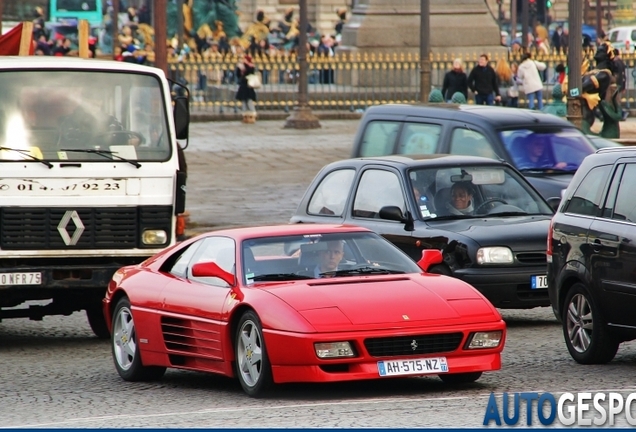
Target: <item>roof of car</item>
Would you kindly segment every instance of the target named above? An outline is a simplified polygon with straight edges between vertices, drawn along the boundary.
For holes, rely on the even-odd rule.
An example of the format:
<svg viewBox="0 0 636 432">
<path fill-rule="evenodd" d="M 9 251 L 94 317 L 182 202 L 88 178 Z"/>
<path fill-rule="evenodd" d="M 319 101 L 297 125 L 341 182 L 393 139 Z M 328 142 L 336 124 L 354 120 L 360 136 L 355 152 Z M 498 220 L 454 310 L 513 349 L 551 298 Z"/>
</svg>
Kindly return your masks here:
<svg viewBox="0 0 636 432">
<path fill-rule="evenodd" d="M 325 224 L 293 224 L 232 228 L 216 231 L 208 232 L 201 235 L 204 236 L 216 235 L 221 236 L 230 236 L 236 239 L 242 239 L 285 236 L 289 235 L 318 234 L 323 234 L 345 232 L 370 232 L 367 228 L 360 227 L 352 225 L 332 224 Z"/>
<path fill-rule="evenodd" d="M 462 105 L 442 103 L 438 104 L 389 104 L 373 106 L 366 110 L 365 117 L 380 114 L 388 114 L 419 117 L 425 117 L 464 121 L 476 120 L 488 123 L 495 127 L 500 127 L 516 125 L 526 125 L 531 122 L 540 125 L 557 126 L 574 128 L 574 126 L 566 120 L 544 112 L 525 109 L 479 105 L 461 104 Z"/>
<path fill-rule="evenodd" d="M 328 166 L 340 165 L 344 166 L 349 165 L 362 165 L 376 163 L 380 163 L 405 167 L 425 166 L 429 165 L 434 166 L 443 166 L 478 165 L 509 165 L 504 161 L 484 157 L 460 155 L 438 154 L 428 154 L 424 155 L 392 155 L 369 157 L 354 158 L 337 161 L 330 164 Z"/>
<path fill-rule="evenodd" d="M 162 70 L 157 68 L 148 66 L 135 64 L 128 62 L 116 62 L 111 60 L 93 59 L 89 59 L 76 57 L 54 56 L 5 56 L 0 64 L 0 70 L 18 70 L 31 69 L 36 70 L 40 69 L 55 70 L 98 70 L 119 71 L 136 72 L 158 74 L 163 74 Z"/>
</svg>

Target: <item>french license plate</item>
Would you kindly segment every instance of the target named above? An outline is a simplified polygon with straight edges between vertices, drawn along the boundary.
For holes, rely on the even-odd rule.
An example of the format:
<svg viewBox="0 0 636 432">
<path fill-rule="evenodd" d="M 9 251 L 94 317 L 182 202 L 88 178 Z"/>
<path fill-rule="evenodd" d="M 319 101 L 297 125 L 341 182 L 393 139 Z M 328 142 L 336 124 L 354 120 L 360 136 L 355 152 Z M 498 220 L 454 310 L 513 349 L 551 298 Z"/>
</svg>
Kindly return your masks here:
<svg viewBox="0 0 636 432">
<path fill-rule="evenodd" d="M 0 286 L 13 285 L 41 285 L 42 279 L 41 272 L 14 272 L 12 273 L 0 273 Z"/>
<path fill-rule="evenodd" d="M 548 287 L 547 276 L 545 275 L 538 275 L 536 276 L 531 276 L 531 288 L 534 289 L 541 289 L 546 288 Z"/>
<path fill-rule="evenodd" d="M 444 373 L 449 371 L 447 361 L 445 357 L 438 357 L 436 358 L 426 358 L 390 361 L 379 361 L 378 366 L 379 376 L 385 376 L 414 375 Z"/>
</svg>

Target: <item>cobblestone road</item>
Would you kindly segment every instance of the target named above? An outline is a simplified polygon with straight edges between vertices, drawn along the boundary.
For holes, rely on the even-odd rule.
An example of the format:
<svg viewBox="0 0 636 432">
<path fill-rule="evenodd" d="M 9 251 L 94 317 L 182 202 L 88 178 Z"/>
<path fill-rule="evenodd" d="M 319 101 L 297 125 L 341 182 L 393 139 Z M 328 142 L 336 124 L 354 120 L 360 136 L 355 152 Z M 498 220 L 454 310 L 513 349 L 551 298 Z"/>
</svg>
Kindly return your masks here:
<svg viewBox="0 0 636 432">
<path fill-rule="evenodd" d="M 475 385 L 449 387 L 436 378 L 424 378 L 326 385 L 286 385 L 278 389 L 270 399 L 256 400 L 246 397 L 237 382 L 212 375 L 172 370 L 159 383 L 126 383 L 119 378 L 113 366 L 108 342 L 95 339 L 82 313 L 65 317 L 46 317 L 44 321 L 8 320 L 0 323 L 0 427 L 285 427 L 481 427 L 490 392 L 545 391 L 555 392 L 616 389 L 624 394 L 635 390 L 636 343 L 623 344 L 614 362 L 607 365 L 583 366 L 576 364 L 567 353 L 559 326 L 548 307 L 525 311 L 502 311 L 509 330 L 501 371 L 485 374 Z M 217 226 L 250 225 L 265 223 L 286 223 L 308 183 L 325 163 L 347 156 L 357 121 L 324 121 L 321 131 L 282 130 L 282 122 L 261 122 L 249 127 L 240 124 L 214 123 L 192 125 L 192 138 L 187 153 L 189 168 L 188 210 L 196 230 Z M 520 422 L 526 423 L 523 409 Z"/>
</svg>

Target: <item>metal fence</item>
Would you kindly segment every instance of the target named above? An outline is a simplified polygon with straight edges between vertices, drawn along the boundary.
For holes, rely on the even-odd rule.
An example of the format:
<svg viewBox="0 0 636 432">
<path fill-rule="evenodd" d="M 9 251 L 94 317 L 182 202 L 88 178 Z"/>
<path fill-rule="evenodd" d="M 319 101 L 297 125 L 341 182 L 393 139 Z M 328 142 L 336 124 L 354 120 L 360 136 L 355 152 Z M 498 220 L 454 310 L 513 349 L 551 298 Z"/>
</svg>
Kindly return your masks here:
<svg viewBox="0 0 636 432">
<path fill-rule="evenodd" d="M 313 109 L 359 111 L 373 105 L 389 103 L 415 103 L 419 101 L 420 71 L 419 55 L 395 53 L 390 55 L 358 54 L 337 54 L 331 57 L 313 56 L 308 58 L 309 70 L 308 74 L 309 104 Z M 240 103 L 234 99 L 237 90 L 236 67 L 239 58 L 234 54 L 202 56 L 194 54 L 183 58 L 175 57 L 169 59 L 169 74 L 172 79 L 186 83 L 192 95 L 191 104 L 194 111 L 215 113 L 236 112 L 240 109 Z M 254 62 L 262 78 L 263 86 L 257 90 L 257 110 L 289 110 L 297 104 L 299 64 L 295 55 L 281 55 L 272 57 L 255 56 Z M 546 63 L 543 98 L 546 103 L 552 102 L 552 89 L 556 78 L 555 67 L 559 64 L 567 65 L 567 56 L 561 52 L 549 54 L 535 53 L 533 58 Z M 431 87 L 441 89 L 445 73 L 451 69 L 454 58 L 444 54 L 431 54 Z M 622 57 L 627 66 L 628 82 L 624 101 L 628 106 L 633 103 L 636 96 L 636 53 L 624 53 Z M 456 56 L 462 59 L 467 73 L 477 64 L 479 53 Z M 509 63 L 521 61 L 521 53 L 503 54 Z M 518 106 L 526 106 L 525 95 L 521 92 Z M 496 54 L 490 57 L 491 65 L 495 66 L 500 57 Z M 593 63 L 593 52 L 585 52 L 583 57 Z M 469 96 L 469 103 L 473 103 L 473 98 Z"/>
</svg>

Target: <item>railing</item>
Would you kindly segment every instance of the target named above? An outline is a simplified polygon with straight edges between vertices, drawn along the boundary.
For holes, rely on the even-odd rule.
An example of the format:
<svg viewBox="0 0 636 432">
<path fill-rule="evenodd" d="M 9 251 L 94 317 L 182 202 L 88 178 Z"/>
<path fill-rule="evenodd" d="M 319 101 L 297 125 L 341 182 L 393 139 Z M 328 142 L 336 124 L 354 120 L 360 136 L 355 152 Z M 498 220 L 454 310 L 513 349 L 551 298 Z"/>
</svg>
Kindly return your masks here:
<svg viewBox="0 0 636 432">
<path fill-rule="evenodd" d="M 408 53 L 395 53 L 391 55 L 357 54 L 340 54 L 330 57 L 308 57 L 309 104 L 313 109 L 354 111 L 363 110 L 372 105 L 391 103 L 415 103 L 419 101 L 420 69 L 419 56 Z M 192 96 L 192 109 L 196 111 L 215 112 L 237 112 L 240 108 L 240 103 L 234 99 L 238 87 L 235 70 L 238 59 L 236 55 L 220 55 L 203 56 L 196 54 L 183 58 L 169 58 L 169 75 L 174 80 L 185 80 Z M 263 86 L 257 90 L 257 110 L 289 110 L 297 103 L 299 64 L 295 55 L 282 55 L 273 57 L 255 56 L 254 62 L 262 77 Z M 554 84 L 555 68 L 559 63 L 567 65 L 567 57 L 563 52 L 548 54 L 535 53 L 533 58 L 546 63 L 543 98 L 546 103 L 552 101 L 552 88 Z M 445 73 L 452 68 L 453 58 L 445 54 L 431 54 L 431 87 L 441 89 Z M 624 53 L 622 57 L 628 68 L 628 90 L 623 102 L 634 103 L 636 95 L 636 53 Z M 477 64 L 479 53 L 457 56 L 462 59 L 467 73 Z M 521 53 L 503 54 L 509 62 L 521 62 Z M 585 52 L 583 57 L 593 64 L 593 52 Z M 496 54 L 491 57 L 491 65 L 495 67 L 500 55 Z M 525 96 L 520 93 L 519 106 L 526 106 Z M 474 103 L 470 94 L 468 103 Z"/>
</svg>

